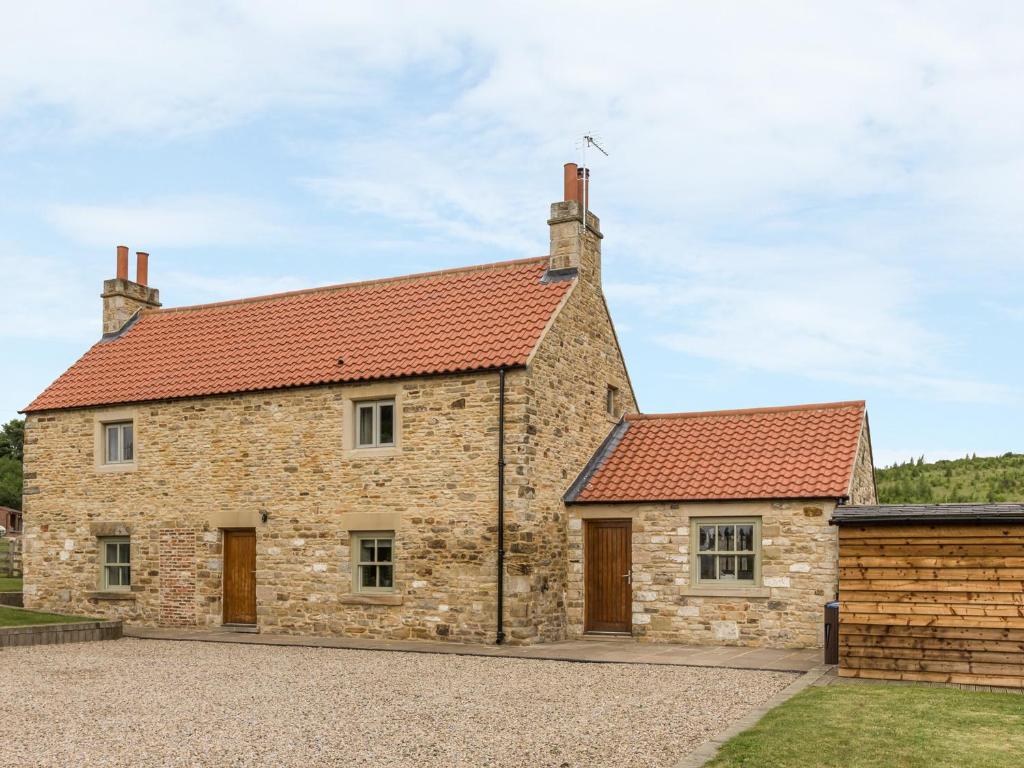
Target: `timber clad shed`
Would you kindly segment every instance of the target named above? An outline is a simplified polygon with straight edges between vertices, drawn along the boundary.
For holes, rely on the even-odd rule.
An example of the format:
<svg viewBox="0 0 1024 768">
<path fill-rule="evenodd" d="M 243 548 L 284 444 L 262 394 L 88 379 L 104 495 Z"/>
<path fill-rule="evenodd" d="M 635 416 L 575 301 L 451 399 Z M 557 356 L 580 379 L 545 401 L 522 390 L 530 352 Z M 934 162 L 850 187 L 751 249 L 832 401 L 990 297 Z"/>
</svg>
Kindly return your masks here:
<svg viewBox="0 0 1024 768">
<path fill-rule="evenodd" d="M 840 676 L 848 677 L 975 684 L 1024 688 L 1024 504 L 946 504 L 897 506 L 852 506 L 836 508 L 831 521 L 839 527 Z"/>
</svg>

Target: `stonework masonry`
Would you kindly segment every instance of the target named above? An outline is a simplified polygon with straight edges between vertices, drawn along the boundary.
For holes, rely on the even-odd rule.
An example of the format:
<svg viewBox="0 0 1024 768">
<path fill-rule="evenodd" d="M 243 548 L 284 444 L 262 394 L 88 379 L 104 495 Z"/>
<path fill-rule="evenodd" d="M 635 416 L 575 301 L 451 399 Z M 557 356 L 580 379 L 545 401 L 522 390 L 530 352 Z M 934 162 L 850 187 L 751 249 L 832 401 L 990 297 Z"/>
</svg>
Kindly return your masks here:
<svg viewBox="0 0 1024 768">
<path fill-rule="evenodd" d="M 497 372 L 485 372 L 350 385 L 333 385 L 120 406 L 30 413 L 26 425 L 25 603 L 30 608 L 112 617 L 143 626 L 218 626 L 222 621 L 223 529 L 255 528 L 257 617 L 261 631 L 389 638 L 429 638 L 492 642 L 496 631 Z M 506 401 L 507 596 L 506 625 L 510 643 L 530 643 L 564 637 L 567 543 L 562 495 L 613 424 L 604 407 L 609 384 L 623 393 L 622 409 L 636 410 L 632 392 L 599 285 L 599 241 L 592 233 L 582 244 L 580 277 L 542 339 L 528 368 L 508 371 Z M 395 594 L 367 595 L 353 591 L 351 533 L 395 531 Z M 350 436 L 353 402 L 361 399 L 394 396 L 400 418 L 399 445 L 394 449 L 353 450 Z M 117 471 L 100 471 L 96 435 L 108 414 L 134 419 L 137 460 Z M 130 592 L 104 592 L 100 587 L 99 541 L 106 535 L 130 535 L 133 579 Z"/>
<path fill-rule="evenodd" d="M 783 648 L 819 647 L 822 643 L 823 605 L 835 598 L 838 580 L 836 528 L 828 524 L 834 504 L 833 500 L 764 502 L 660 503 L 570 506 L 568 513 L 569 557 L 569 637 L 578 637 L 583 633 L 584 599 L 584 566 L 583 529 L 589 518 L 629 518 L 632 522 L 633 635 L 642 641 Z M 692 579 L 691 519 L 752 517 L 761 519 L 761 584 L 753 588 L 734 590 L 695 586 Z"/>
<path fill-rule="evenodd" d="M 566 601 L 568 586 L 566 516 L 562 496 L 624 412 L 635 413 L 637 405 L 600 286 L 600 238 L 588 229 L 576 265 L 580 279 L 543 340 L 527 371 L 517 374 L 510 389 L 515 416 L 510 421 L 507 507 L 509 512 L 507 577 L 510 639 L 517 642 L 552 641 L 566 637 Z M 609 384 L 622 395 L 618 410 L 613 416 L 606 413 L 606 397 Z"/>
<path fill-rule="evenodd" d="M 103 303 L 103 334 L 117 333 L 139 311 L 143 309 L 161 307 L 158 290 L 126 279 L 114 278 L 105 281 L 102 295 Z"/>
<path fill-rule="evenodd" d="M 866 419 L 862 430 L 851 480 L 850 495 L 850 503 L 856 505 L 872 505 L 877 503 L 876 489 L 869 428 Z"/>
</svg>

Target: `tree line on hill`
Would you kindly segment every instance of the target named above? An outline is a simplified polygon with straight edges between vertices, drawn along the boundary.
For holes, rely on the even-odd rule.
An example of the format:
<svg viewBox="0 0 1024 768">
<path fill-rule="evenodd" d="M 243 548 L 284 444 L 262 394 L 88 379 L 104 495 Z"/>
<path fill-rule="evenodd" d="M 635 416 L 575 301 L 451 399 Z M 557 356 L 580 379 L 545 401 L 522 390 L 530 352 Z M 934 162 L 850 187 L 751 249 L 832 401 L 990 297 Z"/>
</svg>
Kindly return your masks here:
<svg viewBox="0 0 1024 768">
<path fill-rule="evenodd" d="M 876 470 L 875 476 L 879 503 L 886 503 L 1015 502 L 1024 502 L 1024 454 L 1009 452 L 999 457 L 979 457 L 973 454 L 960 459 L 926 462 L 923 456 Z"/>
<path fill-rule="evenodd" d="M 0 506 L 21 510 L 22 505 L 24 432 L 24 419 L 13 419 L 0 427 Z"/>
</svg>

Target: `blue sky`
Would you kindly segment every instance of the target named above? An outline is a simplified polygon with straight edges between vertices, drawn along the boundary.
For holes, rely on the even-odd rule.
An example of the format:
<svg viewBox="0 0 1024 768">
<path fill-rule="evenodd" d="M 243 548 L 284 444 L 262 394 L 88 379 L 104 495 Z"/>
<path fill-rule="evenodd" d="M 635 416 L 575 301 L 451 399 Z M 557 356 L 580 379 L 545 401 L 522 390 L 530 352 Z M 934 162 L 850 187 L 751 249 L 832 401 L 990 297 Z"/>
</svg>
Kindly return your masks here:
<svg viewBox="0 0 1024 768">
<path fill-rule="evenodd" d="M 867 399 L 878 464 L 920 453 L 932 458 L 1024 450 L 1024 102 L 1018 95 L 1024 72 L 1024 11 L 1018 3 L 987 3 L 983 14 L 964 3 L 754 3 L 521 4 L 496 10 L 481 3 L 375 4 L 359 11 L 332 3 L 99 3 L 31 3 L 6 12 L 0 37 L 0 271 L 6 284 L 0 417 L 11 418 L 99 336 L 101 280 L 113 275 L 115 244 L 151 252 L 150 278 L 169 306 L 546 253 L 548 205 L 560 196 L 561 163 L 578 159 L 577 137 L 588 130 L 601 134 L 612 156 L 593 160 L 592 208 L 603 219 L 606 290 L 643 411 L 679 411 Z"/>
</svg>

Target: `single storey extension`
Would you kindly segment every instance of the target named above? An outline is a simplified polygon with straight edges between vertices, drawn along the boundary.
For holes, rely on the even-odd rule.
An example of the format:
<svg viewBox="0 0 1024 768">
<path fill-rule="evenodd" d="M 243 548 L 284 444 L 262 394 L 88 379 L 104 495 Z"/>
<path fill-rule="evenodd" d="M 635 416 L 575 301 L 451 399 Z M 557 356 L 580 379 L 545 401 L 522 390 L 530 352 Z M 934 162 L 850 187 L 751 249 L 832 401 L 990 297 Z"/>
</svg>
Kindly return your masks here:
<svg viewBox="0 0 1024 768">
<path fill-rule="evenodd" d="M 149 280 L 149 255 L 139 251 L 134 279 L 129 278 L 129 249 L 118 246 L 115 276 L 102 284 L 103 337 L 25 409 L 24 597 L 27 608 L 122 618 L 127 624 L 356 637 L 533 644 L 597 633 L 647 641 L 793 647 L 820 646 L 822 605 L 835 597 L 838 579 L 837 534 L 829 519 L 845 503 L 875 503 L 868 419 L 863 401 L 707 413 L 641 414 L 602 290 L 600 220 L 584 206 L 589 178 L 572 163 L 564 169 L 564 198 L 550 207 L 548 254 L 525 259 L 194 306 L 165 308 Z"/>
</svg>

